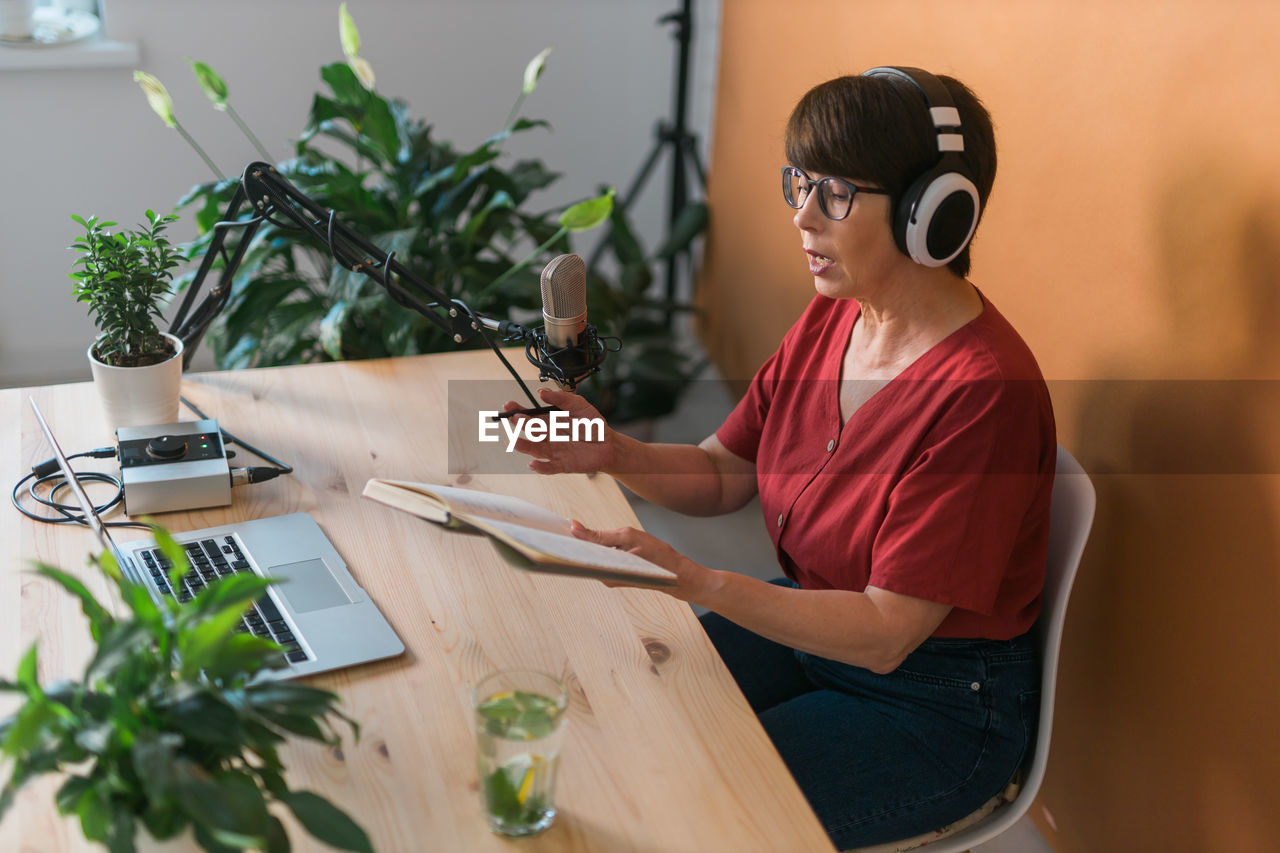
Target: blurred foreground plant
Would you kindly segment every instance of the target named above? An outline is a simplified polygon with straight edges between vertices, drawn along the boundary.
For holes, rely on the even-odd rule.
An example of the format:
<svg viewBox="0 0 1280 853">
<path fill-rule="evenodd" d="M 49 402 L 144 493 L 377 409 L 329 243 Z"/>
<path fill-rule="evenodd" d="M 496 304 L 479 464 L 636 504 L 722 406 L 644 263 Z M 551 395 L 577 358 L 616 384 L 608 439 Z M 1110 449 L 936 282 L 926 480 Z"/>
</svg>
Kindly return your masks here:
<svg viewBox="0 0 1280 853">
<path fill-rule="evenodd" d="M 80 600 L 96 649 L 80 680 L 41 685 L 37 677 L 37 645 L 31 645 L 12 681 L 0 679 L 0 690 L 26 697 L 17 712 L 0 723 L 0 753 L 12 761 L 12 770 L 0 794 L 1 818 L 22 786 L 44 773 L 58 773 L 67 777 L 55 795 L 58 811 L 78 816 L 85 837 L 116 851 L 132 851 L 139 825 L 157 840 L 171 839 L 190 827 L 198 843 L 207 851 L 254 849 L 280 853 L 291 848 L 283 824 L 267 807 L 285 805 L 314 837 L 343 850 L 371 851 L 365 832 L 343 812 L 315 793 L 289 789 L 277 748 L 290 735 L 337 746 L 341 739 L 329 718 L 344 721 L 358 739 L 358 725 L 336 709 L 337 695 L 315 688 L 261 677 L 284 663 L 279 645 L 235 630 L 248 603 L 260 597 L 270 581 L 248 573 L 216 580 L 185 605 L 167 596 L 157 605 L 143 587 L 124 578 L 109 554 L 95 562 L 117 588 L 131 615 L 114 618 L 77 577 L 43 564 L 35 570 Z M 156 539 L 174 566 L 169 575 L 174 585 L 188 570 L 187 554 L 161 529 Z"/>
</svg>

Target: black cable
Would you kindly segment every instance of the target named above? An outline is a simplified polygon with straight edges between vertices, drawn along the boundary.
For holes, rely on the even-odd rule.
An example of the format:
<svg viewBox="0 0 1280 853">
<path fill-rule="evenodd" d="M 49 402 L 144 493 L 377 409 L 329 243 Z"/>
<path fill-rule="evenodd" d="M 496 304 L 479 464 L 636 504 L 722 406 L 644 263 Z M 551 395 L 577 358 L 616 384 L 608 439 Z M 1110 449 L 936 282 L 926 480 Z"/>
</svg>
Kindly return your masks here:
<svg viewBox="0 0 1280 853">
<path fill-rule="evenodd" d="M 56 498 L 58 491 L 69 487 L 54 457 L 37 465 L 16 483 L 11 492 L 11 503 L 21 514 L 37 522 L 55 524 L 79 524 L 87 526 L 87 522 L 78 505 L 61 503 Z M 220 427 L 220 432 L 225 442 L 233 443 L 277 467 L 251 467 L 243 469 L 238 482 L 233 475 L 233 484 L 262 482 L 294 471 L 292 466 L 261 450 Z M 76 472 L 75 477 L 82 483 L 106 483 L 114 486 L 115 492 L 109 500 L 93 507 L 100 517 L 123 502 L 124 486 L 121 479 L 104 472 L 87 472 Z M 115 447 L 105 447 L 69 455 L 68 460 L 80 458 L 115 458 L 117 454 Z M 56 512 L 58 516 L 41 515 L 22 505 L 22 493 L 24 485 L 29 499 Z M 151 526 L 142 522 L 124 521 L 104 522 L 105 527 L 129 527 L 151 530 Z M 202 419 L 208 419 L 207 415 L 185 397 L 180 396 L 180 401 Z M 48 492 L 42 496 L 37 489 L 48 485 Z"/>
<path fill-rule="evenodd" d="M 258 482 L 294 472 L 292 466 L 246 442 L 231 433 L 220 425 L 219 429 L 224 441 L 232 443 L 275 465 L 276 469 L 247 469 L 251 472 L 258 471 L 257 475 L 251 474 L 248 482 Z M 201 419 L 209 419 L 207 415 L 194 404 L 184 396 L 180 396 L 179 400 Z"/>
<path fill-rule="evenodd" d="M 37 522 L 53 524 L 79 524 L 87 526 L 87 520 L 77 505 L 59 503 L 55 498 L 59 490 L 69 487 L 54 458 L 33 467 L 32 471 L 17 482 L 11 492 L 11 502 L 20 513 Z M 115 493 L 110 500 L 94 507 L 95 512 L 101 516 L 123 501 L 124 488 L 121 480 L 105 472 L 76 472 L 76 479 L 82 483 L 89 482 L 109 483 L 115 487 Z M 59 513 L 60 517 L 39 514 L 22 505 L 20 494 L 25 484 L 30 499 Z M 116 457 L 115 448 L 99 448 L 94 450 L 72 454 L 68 459 L 89 457 L 96 458 Z M 150 526 L 141 522 L 116 521 L 102 523 L 108 527 L 131 527 L 150 530 Z M 49 485 L 48 493 L 43 497 L 36 492 L 37 487 Z"/>
</svg>

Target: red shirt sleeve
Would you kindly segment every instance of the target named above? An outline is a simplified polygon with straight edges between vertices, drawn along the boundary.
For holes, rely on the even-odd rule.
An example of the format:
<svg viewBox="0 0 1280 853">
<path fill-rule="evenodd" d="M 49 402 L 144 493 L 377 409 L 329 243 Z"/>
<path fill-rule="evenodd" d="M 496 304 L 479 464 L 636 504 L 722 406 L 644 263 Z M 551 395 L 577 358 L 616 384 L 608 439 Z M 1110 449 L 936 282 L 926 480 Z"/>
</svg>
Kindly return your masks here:
<svg viewBox="0 0 1280 853">
<path fill-rule="evenodd" d="M 736 455 L 752 462 L 757 461 L 761 436 L 780 381 L 816 379 L 810 357 L 804 357 L 805 347 L 799 347 L 797 342 L 810 341 L 829 323 L 833 314 L 838 314 L 836 301 L 816 295 L 802 315 L 787 332 L 778 348 L 766 361 L 754 376 L 745 395 L 716 432 L 717 437 L 724 446 Z"/>
<path fill-rule="evenodd" d="M 756 462 L 761 436 L 771 403 L 777 378 L 776 374 L 780 357 L 780 349 L 770 356 L 751 381 L 746 393 L 716 432 L 717 439 L 730 451 L 741 458 Z"/>
</svg>

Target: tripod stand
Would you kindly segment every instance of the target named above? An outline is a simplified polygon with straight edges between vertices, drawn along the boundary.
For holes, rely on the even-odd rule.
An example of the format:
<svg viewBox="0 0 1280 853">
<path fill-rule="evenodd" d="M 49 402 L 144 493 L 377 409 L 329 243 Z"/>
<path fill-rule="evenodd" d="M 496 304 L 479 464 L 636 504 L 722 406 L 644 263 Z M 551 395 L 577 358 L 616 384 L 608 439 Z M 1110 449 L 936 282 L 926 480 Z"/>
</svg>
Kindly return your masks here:
<svg viewBox="0 0 1280 853">
<path fill-rule="evenodd" d="M 615 204 L 625 211 L 642 190 L 665 151 L 670 148 L 672 152 L 672 166 L 669 189 L 665 242 L 670 242 L 676 226 L 689 204 L 689 170 L 691 166 L 701 191 L 706 191 L 706 174 L 698 153 L 696 135 L 690 132 L 687 126 L 689 71 L 693 23 L 692 0 L 681 0 L 681 8 L 658 19 L 659 24 L 675 24 L 673 35 L 677 43 L 676 72 L 673 96 L 673 115 L 670 122 L 660 120 L 656 126 L 654 144 L 625 193 Z M 674 302 L 678 289 L 679 257 L 689 257 L 690 251 L 687 245 L 667 255 L 665 270 L 665 294 L 667 303 Z M 608 242 L 607 238 L 596 247 L 590 258 L 590 266 L 595 266 Z M 670 328 L 673 317 L 669 309 L 665 318 L 665 327 Z"/>
</svg>

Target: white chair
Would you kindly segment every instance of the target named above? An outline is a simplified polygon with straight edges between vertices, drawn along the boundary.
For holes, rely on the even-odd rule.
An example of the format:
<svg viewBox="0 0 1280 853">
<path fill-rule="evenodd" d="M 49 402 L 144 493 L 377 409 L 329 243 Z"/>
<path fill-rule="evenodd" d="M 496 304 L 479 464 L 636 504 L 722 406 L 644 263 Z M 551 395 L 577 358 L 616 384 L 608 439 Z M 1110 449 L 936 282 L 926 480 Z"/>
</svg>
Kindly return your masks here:
<svg viewBox="0 0 1280 853">
<path fill-rule="evenodd" d="M 1069 452 L 1059 445 L 1055 481 L 1052 494 L 1050 532 L 1041 614 L 1033 630 L 1041 662 L 1041 700 L 1038 731 L 1021 785 L 995 798 L 973 814 L 943 829 L 910 839 L 858 849 L 858 853 L 897 853 L 922 847 L 926 853 L 962 853 L 1005 832 L 1026 813 L 1039 790 L 1045 774 L 1051 734 L 1060 649 L 1069 594 L 1092 526 L 1096 505 L 1096 493 L 1087 474 Z"/>
</svg>

